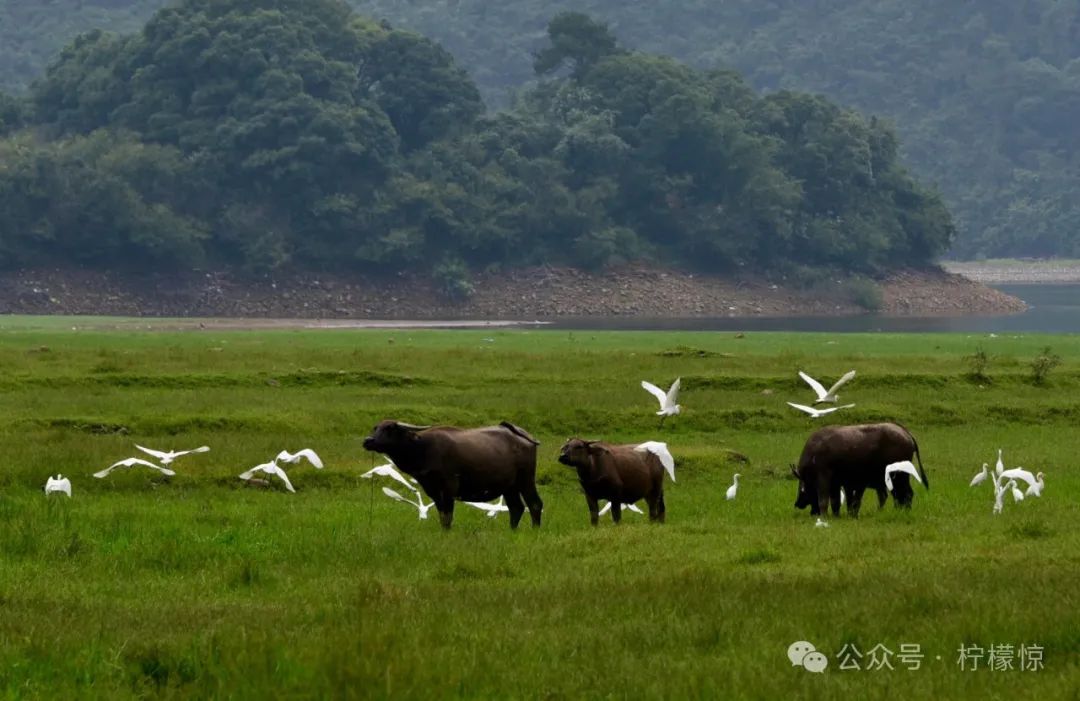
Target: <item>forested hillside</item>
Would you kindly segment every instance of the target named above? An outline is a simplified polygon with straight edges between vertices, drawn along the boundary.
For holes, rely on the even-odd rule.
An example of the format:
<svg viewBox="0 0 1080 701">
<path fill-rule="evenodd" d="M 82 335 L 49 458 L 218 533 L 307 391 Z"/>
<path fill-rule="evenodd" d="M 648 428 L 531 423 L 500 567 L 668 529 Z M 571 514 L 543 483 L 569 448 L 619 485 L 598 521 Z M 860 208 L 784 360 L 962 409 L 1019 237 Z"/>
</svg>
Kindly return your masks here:
<svg viewBox="0 0 1080 701">
<path fill-rule="evenodd" d="M 934 0 L 785 0 L 673 0 L 663 3 L 621 3 L 608 0 L 507 0 L 495 4 L 480 0 L 353 0 L 361 12 L 416 31 L 441 43 L 471 75 L 490 106 L 507 104 L 512 93 L 533 79 L 532 56 L 544 44 L 547 21 L 561 9 L 577 9 L 608 23 L 625 47 L 674 57 L 696 67 L 734 67 L 758 90 L 792 89 L 823 93 L 839 103 L 891 119 L 901 137 L 901 154 L 919 176 L 939 186 L 956 218 L 959 231 L 953 255 L 1080 255 L 1080 206 L 1074 193 L 1080 190 L 1080 4 L 1055 0 L 986 0 L 942 3 Z M 0 89 L 24 89 L 58 50 L 77 33 L 97 26 L 123 32 L 137 27 L 164 0 L 59 0 L 49 3 L 0 0 Z"/>
<path fill-rule="evenodd" d="M 446 51 L 423 37 L 357 15 L 339 0 L 188 0 L 157 12 L 141 31 L 129 34 L 89 33 L 65 47 L 24 100 L 5 100 L 0 149 L 0 255 L 6 265 L 69 261 L 93 266 L 219 264 L 264 271 L 286 266 L 381 272 L 421 267 L 444 280 L 449 294 L 467 294 L 469 270 L 547 262 L 589 267 L 645 257 L 700 270 L 840 268 L 868 273 L 927 262 L 947 247 L 955 230 L 939 196 L 916 183 L 897 162 L 897 140 L 888 126 L 807 94 L 779 91 L 760 98 L 733 72 L 696 70 L 667 57 L 625 49 L 605 25 L 573 12 L 554 17 L 536 57 L 537 87 L 523 92 L 514 108 L 485 115 L 477 87 Z"/>
</svg>

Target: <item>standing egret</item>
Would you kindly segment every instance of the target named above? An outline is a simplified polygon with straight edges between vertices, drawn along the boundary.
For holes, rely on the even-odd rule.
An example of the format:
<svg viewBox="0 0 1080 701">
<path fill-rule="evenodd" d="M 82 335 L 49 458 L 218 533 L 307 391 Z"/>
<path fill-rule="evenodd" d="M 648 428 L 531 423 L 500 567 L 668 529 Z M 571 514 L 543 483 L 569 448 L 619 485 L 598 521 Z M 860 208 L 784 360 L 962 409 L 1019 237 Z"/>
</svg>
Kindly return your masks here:
<svg viewBox="0 0 1080 701">
<path fill-rule="evenodd" d="M 833 386 L 826 390 L 822 384 L 802 371 L 799 371 L 799 375 L 814 391 L 818 398 L 812 404 L 827 403 L 835 403 L 839 400 L 836 392 L 840 387 L 852 379 L 857 374 L 853 369 L 840 378 Z"/>
<path fill-rule="evenodd" d="M 136 465 L 142 465 L 157 470 L 168 477 L 177 474 L 172 470 L 138 458 L 132 457 L 115 463 L 93 475 L 95 478 L 103 478 L 109 475 L 115 468 L 129 468 Z"/>
<path fill-rule="evenodd" d="M 841 409 L 850 408 L 854 407 L 856 404 L 850 404 L 823 409 L 819 409 L 812 407 L 791 402 L 787 402 L 788 405 L 806 413 L 815 419 Z"/>
<path fill-rule="evenodd" d="M 995 472 L 999 477 L 1004 470 L 1004 465 L 1002 457 L 1002 449 L 999 448 L 997 461 L 995 467 Z"/>
<path fill-rule="evenodd" d="M 666 443 L 654 441 L 649 441 L 638 445 L 633 449 L 637 452 L 648 452 L 657 456 L 661 463 L 673 482 L 675 482 L 675 461 L 668 448 Z"/>
<path fill-rule="evenodd" d="M 291 464 L 296 464 L 300 462 L 301 458 L 307 459 L 315 468 L 320 469 L 324 467 L 323 462 L 313 450 L 309 449 L 303 449 L 294 454 L 288 452 L 283 450 L 276 456 L 275 461 L 280 461 Z"/>
<path fill-rule="evenodd" d="M 736 498 L 738 486 L 738 482 L 740 475 L 739 473 L 734 473 L 733 484 L 727 489 L 726 494 L 726 500 L 732 500 Z"/>
<path fill-rule="evenodd" d="M 256 472 L 262 472 L 270 476 L 275 476 L 282 480 L 286 489 L 291 493 L 295 493 L 295 490 L 284 470 L 273 461 L 256 466 L 240 474 L 238 478 L 246 482 L 251 480 Z"/>
<path fill-rule="evenodd" d="M 668 416 L 677 415 L 681 412 L 681 407 L 677 402 L 679 392 L 681 385 L 681 377 L 676 379 L 669 389 L 666 393 L 658 387 L 646 381 L 641 381 L 641 386 L 655 397 L 660 402 L 660 410 L 655 413 L 661 417 L 661 425 Z"/>
<path fill-rule="evenodd" d="M 1011 488 L 1011 492 L 1015 502 L 1021 501 L 1025 498 L 1023 493 L 1016 484 L 1015 480 L 1010 480 L 1009 484 Z"/>
<path fill-rule="evenodd" d="M 885 471 L 884 482 L 887 490 L 892 491 L 893 487 L 892 474 L 895 472 L 901 472 L 906 473 L 914 477 L 916 481 L 922 484 L 922 481 L 914 464 L 909 461 L 898 461 L 890 464 L 886 466 Z"/>
<path fill-rule="evenodd" d="M 207 446 L 202 446 L 196 449 L 180 451 L 160 451 L 148 448 L 135 444 L 135 447 L 141 451 L 150 455 L 156 458 L 164 465 L 168 465 L 177 458 L 184 455 L 198 453 L 205 453 L 211 449 Z"/>
<path fill-rule="evenodd" d="M 413 501 L 403 496 L 394 490 L 388 487 L 383 487 L 382 490 L 384 494 L 398 501 L 409 504 L 417 508 L 420 520 L 427 519 L 429 510 L 434 506 L 434 501 L 425 505 L 421 495 L 417 494 L 417 501 Z"/>
<path fill-rule="evenodd" d="M 983 462 L 981 472 L 977 473 L 972 479 L 969 484 L 969 487 L 973 487 L 979 485 L 987 479 L 989 473 L 988 470 L 988 464 Z"/>
<path fill-rule="evenodd" d="M 54 493 L 65 493 L 70 499 L 71 495 L 71 484 L 69 479 L 65 478 L 59 473 L 55 478 L 49 477 L 44 487 L 44 493 L 47 495 Z"/>
<path fill-rule="evenodd" d="M 1002 484 L 995 480 L 994 486 L 995 488 L 995 503 L 993 509 L 993 514 L 1000 514 L 1003 509 L 1003 499 L 1006 492 L 1010 487 L 1015 487 L 1015 483 L 1013 480 L 1008 484 Z"/>
<path fill-rule="evenodd" d="M 819 516 L 815 523 L 815 527 L 829 527 L 829 523 L 823 519 Z"/>
</svg>

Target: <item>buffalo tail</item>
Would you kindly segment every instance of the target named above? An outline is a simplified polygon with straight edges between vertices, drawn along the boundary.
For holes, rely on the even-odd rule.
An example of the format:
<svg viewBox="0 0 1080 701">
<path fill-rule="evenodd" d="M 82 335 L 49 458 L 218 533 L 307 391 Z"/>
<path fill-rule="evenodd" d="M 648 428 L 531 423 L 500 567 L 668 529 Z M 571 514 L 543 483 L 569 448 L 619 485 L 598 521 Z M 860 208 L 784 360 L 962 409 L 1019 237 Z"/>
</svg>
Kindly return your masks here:
<svg viewBox="0 0 1080 701">
<path fill-rule="evenodd" d="M 535 440 L 526 430 L 507 421 L 502 421 L 499 425 L 507 429 L 516 435 L 535 445 L 540 445 L 539 441 Z"/>
</svg>

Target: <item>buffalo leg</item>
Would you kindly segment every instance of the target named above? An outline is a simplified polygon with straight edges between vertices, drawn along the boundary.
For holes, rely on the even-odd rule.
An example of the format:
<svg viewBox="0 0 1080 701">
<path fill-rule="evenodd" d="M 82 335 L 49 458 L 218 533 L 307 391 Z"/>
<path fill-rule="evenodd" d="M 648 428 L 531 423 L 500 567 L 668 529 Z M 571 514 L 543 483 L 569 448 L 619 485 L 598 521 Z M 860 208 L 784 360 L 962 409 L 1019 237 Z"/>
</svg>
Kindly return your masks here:
<svg viewBox="0 0 1080 701">
<path fill-rule="evenodd" d="M 516 529 L 523 515 L 525 508 L 519 492 L 514 491 L 505 493 L 506 504 L 509 511 L 510 523 L 511 529 Z"/>
<path fill-rule="evenodd" d="M 829 496 L 832 513 L 834 517 L 838 517 L 840 513 L 840 494 L 844 487 L 837 485 L 833 487 Z"/>
<path fill-rule="evenodd" d="M 610 501 L 611 507 L 611 513 L 612 519 L 615 524 L 619 524 L 621 522 L 622 506 L 621 502 L 615 500 Z"/>
<path fill-rule="evenodd" d="M 665 522 L 666 509 L 664 499 L 663 491 L 661 490 L 649 501 L 650 521 L 656 521 L 661 523 Z"/>
<path fill-rule="evenodd" d="M 817 507 L 816 515 L 827 514 L 829 510 L 829 506 L 831 490 L 831 482 L 828 477 L 820 477 L 818 482 Z"/>
<path fill-rule="evenodd" d="M 597 526 L 599 519 L 599 509 L 598 500 L 594 497 L 592 495 L 586 494 L 586 498 L 590 516 L 590 521 L 592 526 Z"/>
<path fill-rule="evenodd" d="M 876 490 L 879 502 L 879 510 L 884 507 L 888 497 L 888 491 L 882 487 L 878 487 L 880 488 L 875 488 Z"/>
<path fill-rule="evenodd" d="M 441 525 L 443 529 L 449 530 L 452 526 L 454 506 L 454 500 L 451 498 L 447 499 L 445 498 L 436 503 L 436 507 L 438 511 Z"/>
<path fill-rule="evenodd" d="M 541 524 L 541 518 L 543 507 L 543 502 L 538 493 L 534 484 L 529 484 L 524 487 L 522 492 L 529 511 L 533 527 L 539 527 Z"/>
<path fill-rule="evenodd" d="M 853 518 L 858 518 L 865 489 L 863 488 L 856 488 L 847 492 L 847 504 L 848 514 Z"/>
</svg>

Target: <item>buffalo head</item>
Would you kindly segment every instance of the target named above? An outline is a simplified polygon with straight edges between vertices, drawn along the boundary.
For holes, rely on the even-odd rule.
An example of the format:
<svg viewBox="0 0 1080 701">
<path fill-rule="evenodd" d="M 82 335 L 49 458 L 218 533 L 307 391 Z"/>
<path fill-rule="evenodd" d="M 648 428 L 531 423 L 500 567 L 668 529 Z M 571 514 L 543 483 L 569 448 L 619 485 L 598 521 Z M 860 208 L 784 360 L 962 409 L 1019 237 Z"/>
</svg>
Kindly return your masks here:
<svg viewBox="0 0 1080 701">
<path fill-rule="evenodd" d="M 572 467 L 586 467 L 590 465 L 594 456 L 605 449 L 598 445 L 598 441 L 587 441 L 576 438 L 571 438 L 561 447 L 558 461 L 563 464 Z"/>
<path fill-rule="evenodd" d="M 790 467 L 792 473 L 798 481 L 798 489 L 797 498 L 794 506 L 799 509 L 803 509 L 814 504 L 817 495 L 812 494 L 805 481 L 793 464 Z"/>
<path fill-rule="evenodd" d="M 386 453 L 408 446 L 412 441 L 416 440 L 418 432 L 429 427 L 412 425 L 390 420 L 384 420 L 375 426 L 371 434 L 364 439 L 363 444 L 364 449 L 375 452 Z"/>
</svg>

